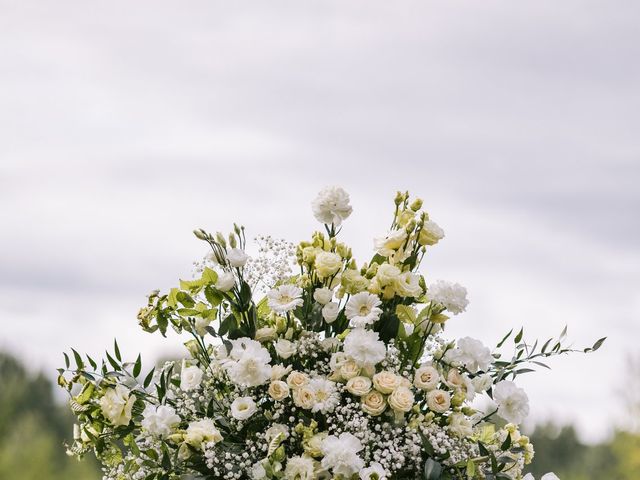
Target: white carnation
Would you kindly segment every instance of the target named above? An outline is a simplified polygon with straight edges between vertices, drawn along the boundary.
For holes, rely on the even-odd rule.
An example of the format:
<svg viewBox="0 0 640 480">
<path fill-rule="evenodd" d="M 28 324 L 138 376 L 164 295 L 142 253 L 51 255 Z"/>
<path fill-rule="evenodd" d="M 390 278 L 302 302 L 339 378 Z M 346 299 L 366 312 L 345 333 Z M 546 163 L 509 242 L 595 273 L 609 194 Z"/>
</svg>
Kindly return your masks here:
<svg viewBox="0 0 640 480">
<path fill-rule="evenodd" d="M 299 306 L 303 305 L 304 301 L 301 297 L 303 292 L 301 288 L 290 284 L 282 285 L 269 291 L 267 294 L 268 302 L 269 307 L 277 313 L 284 313 L 294 309 Z"/>
<path fill-rule="evenodd" d="M 167 437 L 180 422 L 180 417 L 176 414 L 174 409 L 170 406 L 162 405 L 158 406 L 152 405 L 148 405 L 143 412 L 143 419 L 141 423 L 142 428 L 151 434 L 163 437 Z"/>
<path fill-rule="evenodd" d="M 348 193 L 343 189 L 332 185 L 321 190 L 316 198 L 312 203 L 313 214 L 318 221 L 325 224 L 332 224 L 338 227 L 352 212 L 352 208 L 349 203 L 350 199 Z"/>
<path fill-rule="evenodd" d="M 374 365 L 382 361 L 386 354 L 386 348 L 384 343 L 379 340 L 379 336 L 377 332 L 372 331 L 361 328 L 356 328 L 348 334 L 344 342 L 344 353 L 355 361 L 358 365 L 362 367 Z"/>
<path fill-rule="evenodd" d="M 469 337 L 465 337 L 457 340 L 457 348 L 451 351 L 449 358 L 465 366 L 469 372 L 474 373 L 481 371 L 487 371 L 494 360 L 490 350 L 482 344 L 479 340 Z"/>
<path fill-rule="evenodd" d="M 332 435 L 327 436 L 323 441 L 321 445 L 322 452 L 324 456 L 322 460 L 322 466 L 326 469 L 331 469 L 334 476 L 342 475 L 343 477 L 348 478 L 357 473 L 364 467 L 364 461 L 357 455 L 363 448 L 363 446 L 358 438 L 349 433 L 342 433 L 339 437 Z"/>
<path fill-rule="evenodd" d="M 486 391 L 490 388 L 493 382 L 492 376 L 486 373 L 473 378 L 472 383 L 475 391 L 479 393 Z"/>
<path fill-rule="evenodd" d="M 223 438 L 219 430 L 215 426 L 213 420 L 209 418 L 206 418 L 201 420 L 192 422 L 188 425 L 185 436 L 185 442 L 195 448 L 201 448 L 203 444 L 211 442 L 216 443 L 222 440 Z"/>
<path fill-rule="evenodd" d="M 377 296 L 367 292 L 360 292 L 350 298 L 346 305 L 345 310 L 346 317 L 350 320 L 350 325 L 355 328 L 363 327 L 372 324 L 379 319 L 382 311 L 379 307 L 382 302 Z"/>
<path fill-rule="evenodd" d="M 284 480 L 313 480 L 316 478 L 315 471 L 315 465 L 312 458 L 305 456 L 295 456 L 288 459 L 286 467 L 284 471 Z"/>
<path fill-rule="evenodd" d="M 240 420 L 246 420 L 252 416 L 257 410 L 257 406 L 254 400 L 250 397 L 239 397 L 234 400 L 231 405 L 231 414 L 235 419 Z"/>
<path fill-rule="evenodd" d="M 270 353 L 258 342 L 248 338 L 241 338 L 231 342 L 233 346 L 230 354 L 230 358 L 224 361 L 224 366 L 231 380 L 236 384 L 249 387 L 261 385 L 267 382 L 271 378 Z"/>
<path fill-rule="evenodd" d="M 524 390 L 517 387 L 515 383 L 511 381 L 503 380 L 495 385 L 493 389 L 493 398 L 498 406 L 498 415 L 509 423 L 520 424 L 526 417 L 529 413 L 529 404 L 528 397 Z"/>
<path fill-rule="evenodd" d="M 467 305 L 468 307 L 467 291 L 464 287 L 457 283 L 451 283 L 440 280 L 438 280 L 428 288 L 427 295 L 430 300 L 443 306 L 450 312 L 453 314 L 459 314 L 466 310 Z"/>
</svg>

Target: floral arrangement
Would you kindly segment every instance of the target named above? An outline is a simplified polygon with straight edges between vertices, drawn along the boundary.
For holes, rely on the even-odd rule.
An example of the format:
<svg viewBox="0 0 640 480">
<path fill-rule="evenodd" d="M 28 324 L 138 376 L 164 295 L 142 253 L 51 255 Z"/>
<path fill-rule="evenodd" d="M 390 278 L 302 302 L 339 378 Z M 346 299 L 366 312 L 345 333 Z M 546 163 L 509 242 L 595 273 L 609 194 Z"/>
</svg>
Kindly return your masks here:
<svg viewBox="0 0 640 480">
<path fill-rule="evenodd" d="M 73 349 L 60 372 L 59 384 L 69 392 L 71 408 L 78 420 L 68 453 L 81 456 L 92 450 L 101 463 L 106 480 L 233 479 L 342 480 L 425 479 L 521 479 L 534 454 L 533 446 L 517 427 L 529 413 L 528 395 L 512 381 L 537 367 L 547 367 L 543 359 L 573 351 L 563 345 L 566 332 L 541 344 L 525 342 L 522 330 L 506 334 L 493 350 L 469 336 L 452 342 L 444 337 L 445 324 L 468 307 L 467 292 L 460 284 L 436 281 L 428 285 L 418 270 L 424 255 L 445 237 L 443 231 L 422 208 L 422 200 L 410 200 L 408 193 L 397 193 L 390 232 L 374 241 L 375 254 L 368 263 L 357 264 L 349 247 L 337 239 L 343 224 L 352 212 L 347 192 L 338 187 L 325 188 L 313 202 L 313 214 L 325 227 L 297 245 L 261 236 L 258 254 L 251 258 L 246 252 L 245 229 L 236 225 L 229 236 L 196 230 L 194 235 L 211 246 L 211 253 L 196 265 L 196 276 L 165 293 L 154 291 L 137 316 L 144 332 L 187 334 L 185 359 L 167 362 L 143 373 L 141 357 L 131 362 L 123 361 L 117 342 L 101 364 Z M 514 347 L 507 354 L 501 350 L 512 338 Z M 595 351 L 603 339 L 581 352 Z"/>
</svg>

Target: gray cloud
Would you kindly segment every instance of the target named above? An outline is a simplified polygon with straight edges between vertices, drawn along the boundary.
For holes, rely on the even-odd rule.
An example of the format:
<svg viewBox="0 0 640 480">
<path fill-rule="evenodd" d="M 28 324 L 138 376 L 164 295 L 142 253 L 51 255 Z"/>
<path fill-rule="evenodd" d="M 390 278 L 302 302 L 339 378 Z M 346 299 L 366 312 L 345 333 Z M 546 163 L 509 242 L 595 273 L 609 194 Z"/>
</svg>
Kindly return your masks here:
<svg viewBox="0 0 640 480">
<path fill-rule="evenodd" d="M 126 4 L 66 0 L 54 3 L 0 1 L 0 297 L 1 345 L 20 351 L 35 364 L 51 368 L 68 344 L 99 352 L 109 337 L 119 335 L 128 349 L 158 355 L 166 344 L 136 331 L 134 314 L 149 289 L 170 287 L 205 250 L 190 234 L 194 226 L 223 230 L 236 220 L 244 222 L 252 233 L 268 233 L 298 240 L 316 228 L 307 207 L 316 190 L 327 183 L 341 183 L 351 192 L 355 211 L 343 233 L 362 259 L 369 255 L 371 237 L 385 231 L 393 191 L 406 188 L 421 196 L 448 236 L 424 264 L 428 278 L 451 278 L 469 286 L 473 307 L 451 325 L 451 335 L 475 335 L 488 342 L 516 323 L 537 336 L 569 324 L 578 344 L 609 333 L 611 341 L 596 357 L 567 359 L 550 375 L 525 380 L 534 402 L 534 419 L 551 414 L 579 421 L 589 439 L 605 435 L 615 414 L 605 416 L 597 406 L 614 400 L 614 387 L 622 382 L 622 353 L 634 350 L 640 312 L 640 193 L 640 145 L 636 127 L 640 122 L 638 2 L 438 2 L 191 2 L 188 7 L 167 1 Z M 593 386 L 588 373 L 605 378 L 604 385 Z M 548 396 L 550 386 L 563 397 Z"/>
</svg>

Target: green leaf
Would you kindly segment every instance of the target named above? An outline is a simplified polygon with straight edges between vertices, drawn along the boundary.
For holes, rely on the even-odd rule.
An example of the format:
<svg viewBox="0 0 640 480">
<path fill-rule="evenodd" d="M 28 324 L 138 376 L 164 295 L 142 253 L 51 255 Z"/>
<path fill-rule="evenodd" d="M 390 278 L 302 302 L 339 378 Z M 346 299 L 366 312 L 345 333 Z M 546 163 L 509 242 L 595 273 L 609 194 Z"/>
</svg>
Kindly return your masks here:
<svg viewBox="0 0 640 480">
<path fill-rule="evenodd" d="M 114 339 L 114 351 L 116 358 L 120 361 L 122 361 L 121 355 L 118 344 L 116 339 Z"/>
<path fill-rule="evenodd" d="M 505 451 L 508 450 L 511 445 L 511 435 L 509 434 L 508 433 L 504 442 L 503 442 L 501 446 L 501 450 Z"/>
<path fill-rule="evenodd" d="M 70 365 L 70 364 L 69 355 L 68 357 L 67 353 L 63 353 L 66 368 L 69 369 Z"/>
<path fill-rule="evenodd" d="M 411 307 L 407 305 L 401 305 L 396 306 L 396 314 L 399 320 L 404 323 L 412 324 L 416 324 L 416 314 L 415 310 Z"/>
<path fill-rule="evenodd" d="M 521 328 L 521 329 L 514 339 L 514 343 L 516 344 L 520 342 L 522 340 L 523 334 L 523 328 Z"/>
<path fill-rule="evenodd" d="M 78 370 L 84 368 L 84 363 L 82 359 L 80 354 L 74 349 L 72 349 L 72 350 L 76 364 Z"/>
<path fill-rule="evenodd" d="M 88 355 L 86 355 L 86 357 L 88 361 L 93 369 L 94 370 L 98 369 L 97 368 L 97 363 Z"/>
<path fill-rule="evenodd" d="M 106 351 L 106 354 L 108 362 L 109 362 L 114 370 L 119 371 L 121 370 L 121 368 L 118 362 Z"/>
<path fill-rule="evenodd" d="M 143 385 L 143 386 L 146 390 L 150 384 L 152 380 L 153 376 L 155 372 L 155 366 L 147 375 L 144 380 Z"/>
<path fill-rule="evenodd" d="M 141 359 L 141 355 L 139 354 L 133 368 L 133 372 L 132 372 L 134 377 L 137 377 L 140 373 L 142 365 Z"/>
<path fill-rule="evenodd" d="M 201 316 L 201 312 L 196 309 L 192 308 L 181 308 L 176 310 L 176 314 L 177 313 L 182 316 L 186 317 L 193 316 Z"/>
<path fill-rule="evenodd" d="M 500 348 L 510 336 L 513 332 L 513 329 L 511 329 L 502 339 L 497 345 L 496 348 Z"/>
<path fill-rule="evenodd" d="M 202 280 L 207 283 L 211 284 L 215 284 L 216 283 L 218 278 L 218 274 L 213 270 L 208 267 L 205 267 L 202 276 Z"/>
<path fill-rule="evenodd" d="M 600 348 L 605 341 L 607 337 L 603 337 L 596 341 L 589 351 L 594 352 Z"/>
<path fill-rule="evenodd" d="M 193 298 L 187 293 L 183 291 L 179 291 L 176 295 L 176 300 L 180 303 L 185 307 L 189 308 L 193 308 L 195 306 L 195 302 Z"/>
<path fill-rule="evenodd" d="M 441 478 L 442 470 L 442 466 L 437 462 L 430 458 L 425 462 L 423 473 L 423 480 L 438 480 Z"/>
</svg>

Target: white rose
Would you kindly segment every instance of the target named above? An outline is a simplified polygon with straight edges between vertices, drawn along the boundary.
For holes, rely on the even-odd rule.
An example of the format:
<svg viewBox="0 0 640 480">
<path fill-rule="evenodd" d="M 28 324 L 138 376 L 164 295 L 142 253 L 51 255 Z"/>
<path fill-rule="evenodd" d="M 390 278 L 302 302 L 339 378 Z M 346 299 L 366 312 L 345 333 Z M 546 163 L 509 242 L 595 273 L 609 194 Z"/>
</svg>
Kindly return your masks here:
<svg viewBox="0 0 640 480">
<path fill-rule="evenodd" d="M 287 359 L 294 355 L 297 349 L 295 343 L 285 339 L 279 339 L 274 345 L 276 352 L 280 358 Z"/>
<path fill-rule="evenodd" d="M 372 386 L 372 382 L 369 378 L 362 376 L 357 376 L 348 380 L 346 387 L 347 391 L 352 394 L 357 396 L 361 396 L 365 395 L 371 391 Z"/>
<path fill-rule="evenodd" d="M 251 397 L 239 397 L 234 400 L 231 405 L 231 414 L 235 419 L 240 420 L 245 420 L 251 417 L 257 410 L 257 405 Z"/>
<path fill-rule="evenodd" d="M 325 321 L 330 324 L 334 322 L 337 318 L 339 314 L 340 309 L 338 304 L 334 302 L 328 302 L 322 309 L 322 315 Z"/>
<path fill-rule="evenodd" d="M 268 391 L 269 395 L 276 401 L 281 401 L 289 396 L 289 387 L 286 382 L 278 380 L 271 382 Z"/>
<path fill-rule="evenodd" d="M 241 267 L 245 265 L 249 257 L 242 249 L 236 248 L 231 248 L 227 250 L 227 259 L 230 265 L 237 268 Z"/>
<path fill-rule="evenodd" d="M 328 288 L 325 287 L 314 290 L 313 297 L 315 301 L 322 305 L 325 305 L 332 301 L 333 295 L 333 291 Z"/>
<path fill-rule="evenodd" d="M 196 389 L 200 385 L 203 375 L 202 370 L 196 366 L 186 367 L 183 361 L 183 365 L 180 378 L 180 388 L 184 391 L 190 391 Z"/>
<path fill-rule="evenodd" d="M 375 388 L 379 391 L 384 394 L 391 394 L 394 390 L 400 386 L 401 378 L 392 372 L 388 371 L 383 371 L 378 373 L 373 376 L 373 384 Z"/>
<path fill-rule="evenodd" d="M 255 463 L 251 468 L 251 480 L 266 480 L 267 478 L 266 470 L 262 464 L 262 461 Z"/>
<path fill-rule="evenodd" d="M 434 367 L 430 366 L 423 366 L 416 370 L 414 378 L 414 385 L 418 388 L 426 391 L 435 389 L 440 381 L 440 376 L 438 372 Z"/>
<path fill-rule="evenodd" d="M 223 272 L 218 274 L 218 278 L 215 284 L 215 288 L 223 292 L 226 292 L 231 290 L 235 284 L 235 279 L 234 275 L 230 272 Z"/>
<path fill-rule="evenodd" d="M 381 393 L 376 390 L 372 390 L 361 398 L 361 406 L 362 410 L 369 414 L 373 416 L 377 416 L 383 413 L 387 406 L 386 398 Z"/>
<path fill-rule="evenodd" d="M 191 422 L 188 426 L 185 436 L 185 442 L 195 448 L 199 448 L 204 444 L 211 442 L 216 443 L 220 442 L 223 438 L 219 431 L 215 426 L 213 420 L 209 418 L 204 419 L 199 421 Z"/>
<path fill-rule="evenodd" d="M 338 272 L 343 267 L 343 260 L 338 254 L 324 251 L 317 254 L 314 263 L 317 275 L 322 279 L 330 277 Z"/>
<path fill-rule="evenodd" d="M 443 413 L 449 409 L 450 405 L 451 398 L 449 393 L 443 390 L 435 389 L 437 390 L 432 390 L 427 393 L 427 404 L 429 409 L 437 413 Z"/>
<path fill-rule="evenodd" d="M 271 327 L 264 327 L 257 330 L 255 334 L 255 340 L 261 342 L 261 343 L 271 341 L 277 339 L 277 334 L 275 329 Z"/>
<path fill-rule="evenodd" d="M 414 395 L 409 388 L 401 386 L 394 390 L 388 398 L 388 402 L 392 409 L 397 412 L 409 412 L 413 406 L 414 402 Z"/>
<path fill-rule="evenodd" d="M 121 426 L 128 425 L 132 416 L 132 410 L 136 397 L 130 394 L 130 390 L 122 385 L 118 385 L 114 388 L 108 388 L 100 400 L 100 404 L 103 415 L 115 426 Z"/>
</svg>

